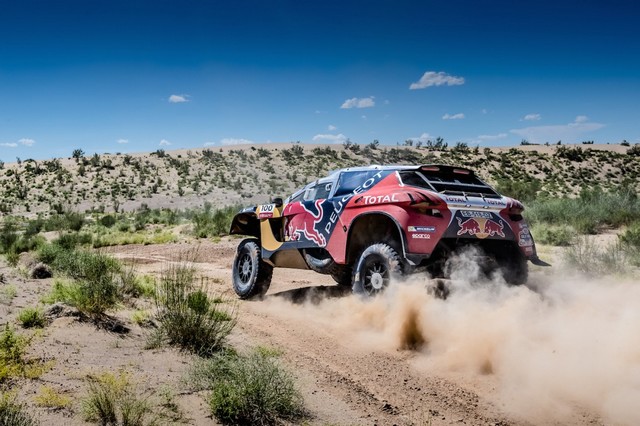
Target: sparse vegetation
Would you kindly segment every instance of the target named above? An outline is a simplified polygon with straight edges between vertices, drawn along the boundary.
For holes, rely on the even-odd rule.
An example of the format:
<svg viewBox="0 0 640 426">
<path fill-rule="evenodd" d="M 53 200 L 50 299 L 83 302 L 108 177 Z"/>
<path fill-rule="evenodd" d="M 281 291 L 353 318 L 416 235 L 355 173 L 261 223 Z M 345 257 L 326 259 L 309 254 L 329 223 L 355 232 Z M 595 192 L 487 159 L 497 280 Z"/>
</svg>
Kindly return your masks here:
<svg viewBox="0 0 640 426">
<path fill-rule="evenodd" d="M 189 382 L 195 389 L 211 391 L 208 398 L 212 414 L 224 424 L 236 424 L 273 425 L 285 420 L 294 420 L 305 415 L 302 396 L 296 388 L 293 377 L 281 364 L 273 352 L 257 349 L 247 355 L 239 355 L 232 352 L 226 352 L 209 359 L 197 360 L 189 375 Z"/>
<path fill-rule="evenodd" d="M 565 260 L 569 266 L 573 267 L 578 271 L 590 276 L 600 276 L 624 273 L 628 271 L 628 254 L 619 242 L 602 247 L 599 247 L 590 237 L 581 236 L 576 238 L 573 244 L 566 249 L 565 256 Z"/>
<path fill-rule="evenodd" d="M 0 392 L 0 426 L 35 426 L 39 423 L 28 413 L 24 404 L 17 402 L 15 398 L 12 394 Z"/>
<path fill-rule="evenodd" d="M 109 373 L 88 377 L 89 384 L 88 395 L 82 402 L 82 412 L 86 420 L 108 426 L 127 425 L 144 425 L 152 415 L 151 407 L 148 401 L 148 397 L 142 399 L 131 382 L 129 375 L 123 371 L 116 375 Z"/>
<path fill-rule="evenodd" d="M 33 378 L 38 377 L 46 370 L 47 366 L 36 359 L 26 359 L 25 353 L 31 339 L 17 333 L 7 324 L 4 329 L 0 334 L 0 385 L 9 380 L 20 377 Z"/>
<path fill-rule="evenodd" d="M 17 318 L 21 325 L 25 328 L 41 328 L 45 326 L 45 319 L 42 308 L 38 307 L 26 307 L 19 312 Z"/>
<path fill-rule="evenodd" d="M 38 391 L 38 392 L 34 398 L 34 402 L 39 406 L 56 409 L 62 409 L 70 407 L 72 402 L 72 398 L 63 394 L 62 394 L 52 387 L 47 385 L 42 385 Z"/>
<path fill-rule="evenodd" d="M 161 330 L 169 343 L 176 346 L 202 356 L 210 356 L 222 349 L 226 338 L 230 333 L 235 325 L 235 308 L 231 302 L 222 298 L 212 299 L 209 295 L 208 280 L 202 279 L 198 280 L 195 269 L 187 261 L 176 265 L 170 265 L 163 271 L 156 289 L 155 299 L 156 305 L 156 317 L 161 326 Z"/>
</svg>

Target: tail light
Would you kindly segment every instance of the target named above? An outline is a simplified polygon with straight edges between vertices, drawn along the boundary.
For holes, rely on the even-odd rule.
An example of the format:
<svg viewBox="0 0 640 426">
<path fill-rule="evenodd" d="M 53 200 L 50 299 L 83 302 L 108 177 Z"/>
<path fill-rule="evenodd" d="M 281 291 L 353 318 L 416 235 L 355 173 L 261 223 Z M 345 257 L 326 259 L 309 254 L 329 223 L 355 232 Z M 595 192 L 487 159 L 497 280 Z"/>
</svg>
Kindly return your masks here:
<svg viewBox="0 0 640 426">
<path fill-rule="evenodd" d="M 437 217 L 442 217 L 441 209 L 444 205 L 443 201 L 438 200 L 434 200 L 426 194 L 419 192 L 407 192 L 407 194 L 411 200 L 410 207 L 417 210 L 422 214 Z"/>
</svg>

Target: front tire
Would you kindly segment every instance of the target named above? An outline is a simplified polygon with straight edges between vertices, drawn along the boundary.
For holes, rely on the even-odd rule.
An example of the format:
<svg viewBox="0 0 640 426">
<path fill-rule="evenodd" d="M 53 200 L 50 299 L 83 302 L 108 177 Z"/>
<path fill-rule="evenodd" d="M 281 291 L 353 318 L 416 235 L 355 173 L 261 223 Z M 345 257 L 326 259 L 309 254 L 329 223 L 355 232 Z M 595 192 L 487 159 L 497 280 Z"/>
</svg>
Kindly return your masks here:
<svg viewBox="0 0 640 426">
<path fill-rule="evenodd" d="M 369 296 L 374 296 L 382 292 L 389 284 L 392 276 L 401 272 L 401 264 L 399 254 L 390 246 L 383 243 L 376 243 L 367 247 L 361 254 L 354 270 L 353 285 L 353 292 Z"/>
<path fill-rule="evenodd" d="M 342 287 L 352 286 L 353 268 L 347 265 L 342 265 L 336 264 L 332 270 L 330 274 L 331 276 L 338 285 Z"/>
<path fill-rule="evenodd" d="M 257 296 L 263 296 L 268 290 L 272 279 L 273 267 L 262 260 L 260 247 L 257 239 L 245 239 L 239 244 L 233 264 L 232 277 L 233 288 L 237 295 L 242 299 L 248 299 Z"/>
</svg>

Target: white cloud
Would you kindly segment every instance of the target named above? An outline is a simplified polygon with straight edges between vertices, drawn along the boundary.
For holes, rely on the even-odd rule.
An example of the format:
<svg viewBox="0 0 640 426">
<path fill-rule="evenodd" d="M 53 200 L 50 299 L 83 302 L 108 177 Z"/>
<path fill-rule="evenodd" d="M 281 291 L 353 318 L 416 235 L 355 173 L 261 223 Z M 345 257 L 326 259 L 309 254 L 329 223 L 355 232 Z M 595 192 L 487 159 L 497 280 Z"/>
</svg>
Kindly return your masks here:
<svg viewBox="0 0 640 426">
<path fill-rule="evenodd" d="M 118 139 L 117 142 L 119 144 L 128 144 L 129 142 L 129 140 L 125 139 Z"/>
<path fill-rule="evenodd" d="M 18 145 L 19 144 L 11 142 L 13 143 L 0 143 L 0 146 L 7 147 L 9 147 L 14 148 L 18 146 Z"/>
<path fill-rule="evenodd" d="M 505 133 L 498 133 L 500 134 L 492 135 L 479 135 L 477 139 L 481 141 L 488 141 L 502 139 L 507 137 L 507 134 Z"/>
<path fill-rule="evenodd" d="M 577 116 L 574 122 L 562 125 L 536 126 L 510 130 L 510 132 L 519 136 L 527 140 L 532 143 L 536 143 L 555 142 L 560 140 L 566 143 L 576 143 L 583 134 L 595 131 L 606 126 L 600 123 L 588 122 L 587 116 Z"/>
<path fill-rule="evenodd" d="M 425 143 L 429 140 L 431 140 L 435 139 L 435 137 L 427 133 L 423 133 L 418 137 L 413 137 L 407 138 L 414 141 L 419 141 L 423 143 Z"/>
<path fill-rule="evenodd" d="M 337 135 L 331 134 L 318 134 L 316 135 L 311 139 L 315 142 L 323 142 L 336 143 L 336 144 L 345 142 L 348 138 L 343 134 L 341 133 Z"/>
<path fill-rule="evenodd" d="M 36 143 L 35 142 L 33 139 L 26 138 L 24 138 L 17 141 L 22 145 L 31 147 L 32 146 Z"/>
<path fill-rule="evenodd" d="M 189 102 L 189 99 L 190 95 L 183 94 L 179 95 L 173 94 L 167 100 L 171 103 L 182 103 Z"/>
<path fill-rule="evenodd" d="M 211 146 L 215 146 L 217 144 L 214 142 L 206 142 L 202 145 L 205 147 Z"/>
<path fill-rule="evenodd" d="M 427 71 L 423 75 L 418 82 L 415 82 L 410 85 L 410 90 L 422 89 L 433 86 L 437 86 L 448 85 L 446 86 L 462 85 L 465 83 L 465 79 L 462 77 L 452 76 L 444 72 Z"/>
<path fill-rule="evenodd" d="M 375 106 L 374 96 L 363 98 L 357 98 L 355 97 L 344 101 L 340 108 L 342 109 L 361 108 L 366 108 Z"/>
<path fill-rule="evenodd" d="M 541 115 L 536 113 L 532 113 L 524 116 L 522 120 L 527 121 L 538 121 L 541 119 Z"/>
<path fill-rule="evenodd" d="M 164 139 L 162 139 L 159 144 L 161 146 L 168 146 L 173 145 L 168 140 Z"/>
<path fill-rule="evenodd" d="M 330 124 L 328 127 L 329 132 L 330 131 L 334 131 L 337 130 L 337 127 L 333 125 Z"/>
<path fill-rule="evenodd" d="M 367 120 L 367 116 L 366 115 L 362 115 L 361 117 L 363 120 Z"/>
<path fill-rule="evenodd" d="M 466 116 L 462 113 L 459 113 L 451 115 L 447 113 L 448 114 L 443 115 L 442 118 L 444 120 L 449 120 L 464 119 L 465 117 Z"/>
<path fill-rule="evenodd" d="M 241 138 L 224 138 L 220 140 L 220 144 L 223 145 L 230 145 L 249 144 L 254 144 L 254 142 L 250 140 Z"/>
</svg>

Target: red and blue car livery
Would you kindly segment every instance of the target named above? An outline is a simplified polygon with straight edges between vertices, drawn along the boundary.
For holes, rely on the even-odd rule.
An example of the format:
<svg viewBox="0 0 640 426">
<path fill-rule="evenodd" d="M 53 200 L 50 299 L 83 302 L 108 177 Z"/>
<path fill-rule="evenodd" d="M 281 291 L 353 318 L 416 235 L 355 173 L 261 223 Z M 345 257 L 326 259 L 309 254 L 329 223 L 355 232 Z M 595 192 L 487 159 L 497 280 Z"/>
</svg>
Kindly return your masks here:
<svg viewBox="0 0 640 426">
<path fill-rule="evenodd" d="M 241 298 L 263 295 L 269 287 L 274 267 L 309 269 L 332 276 L 339 285 L 351 286 L 355 292 L 372 295 L 386 288 L 393 273 L 404 273 L 424 269 L 433 277 L 447 276 L 447 259 L 469 245 L 477 247 L 488 270 L 500 272 L 509 284 L 523 284 L 527 279 L 527 260 L 540 264 L 533 239 L 522 215 L 524 208 L 519 201 L 499 194 L 490 186 L 482 181 L 470 169 L 441 165 L 417 166 L 373 166 L 342 169 L 309 184 L 284 200 L 276 198 L 272 203 L 249 207 L 238 213 L 232 223 L 230 233 L 251 236 L 240 243 L 233 265 L 233 287 Z"/>
</svg>

